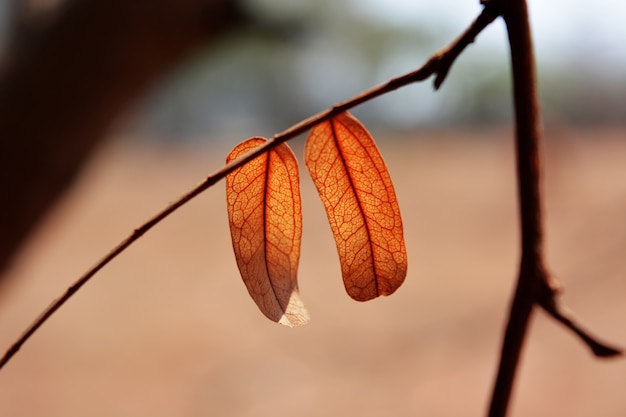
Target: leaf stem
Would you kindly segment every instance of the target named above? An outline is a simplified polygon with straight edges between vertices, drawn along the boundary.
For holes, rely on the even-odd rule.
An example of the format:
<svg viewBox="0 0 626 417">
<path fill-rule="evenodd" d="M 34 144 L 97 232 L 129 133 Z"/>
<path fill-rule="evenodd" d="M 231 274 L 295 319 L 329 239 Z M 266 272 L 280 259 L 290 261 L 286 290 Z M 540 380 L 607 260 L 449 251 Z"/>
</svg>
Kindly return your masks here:
<svg viewBox="0 0 626 417">
<path fill-rule="evenodd" d="M 436 73 L 435 88 L 440 86 L 454 61 L 467 46 L 473 42 L 476 36 L 498 16 L 494 8 L 486 5 L 476 20 L 467 28 L 465 32 L 444 49 L 434 54 L 421 68 L 375 87 L 306 119 L 278 134 L 267 142 L 221 168 L 171 204 L 148 220 L 122 241 L 67 289 L 65 293 L 50 304 L 28 327 L 0 359 L 0 370 L 4 367 L 34 333 L 67 301 L 100 270 L 148 231 L 182 206 L 206 190 L 233 171 L 261 154 L 299 135 L 335 115 L 382 95 L 412 83 L 423 81 Z"/>
</svg>

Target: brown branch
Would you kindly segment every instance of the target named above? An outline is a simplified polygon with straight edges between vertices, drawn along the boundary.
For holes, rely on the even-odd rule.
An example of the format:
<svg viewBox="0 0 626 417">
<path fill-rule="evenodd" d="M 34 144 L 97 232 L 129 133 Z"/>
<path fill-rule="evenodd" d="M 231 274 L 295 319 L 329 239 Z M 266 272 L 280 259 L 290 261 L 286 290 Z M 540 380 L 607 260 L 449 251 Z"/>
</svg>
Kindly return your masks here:
<svg viewBox="0 0 626 417">
<path fill-rule="evenodd" d="M 515 133 L 521 240 L 521 253 L 520 269 L 502 345 L 499 366 L 488 412 L 488 417 L 505 417 L 507 410 L 523 345 L 535 305 L 540 305 L 553 317 L 577 334 L 592 350 L 598 357 L 616 356 L 621 352 L 598 341 L 569 318 L 563 314 L 556 300 L 558 285 L 545 269 L 543 255 L 543 231 L 540 175 L 542 158 L 541 152 L 542 130 L 535 73 L 533 49 L 526 0 L 487 0 L 500 7 L 507 29 L 511 54 L 515 116 Z"/>
<path fill-rule="evenodd" d="M 542 124 L 540 118 L 534 67 L 533 49 L 525 0 L 501 0 L 500 5 L 507 28 L 510 47 L 513 78 L 513 90 L 515 109 L 515 132 L 518 190 L 522 253 L 517 285 L 511 306 L 500 357 L 500 364 L 492 396 L 489 412 L 489 417 L 504 417 L 506 413 L 521 351 L 541 281 L 546 279 L 543 256 L 543 235 L 540 178 L 541 160 L 540 148 Z"/>
<path fill-rule="evenodd" d="M 121 242 L 82 276 L 60 297 L 51 303 L 14 343 L 0 360 L 0 370 L 15 355 L 26 341 L 70 298 L 101 269 L 149 230 L 179 208 L 236 169 L 261 154 L 268 151 L 279 144 L 295 137 L 334 115 L 347 110 L 365 102 L 409 84 L 422 81 L 435 74 L 440 85 L 455 59 L 470 44 L 479 33 L 498 16 L 491 7 L 485 7 L 479 16 L 462 35 L 447 47 L 433 55 L 422 67 L 412 72 L 393 79 L 334 106 L 303 121 L 282 132 L 254 150 L 224 166 L 163 210 L 158 213 Z"/>
</svg>

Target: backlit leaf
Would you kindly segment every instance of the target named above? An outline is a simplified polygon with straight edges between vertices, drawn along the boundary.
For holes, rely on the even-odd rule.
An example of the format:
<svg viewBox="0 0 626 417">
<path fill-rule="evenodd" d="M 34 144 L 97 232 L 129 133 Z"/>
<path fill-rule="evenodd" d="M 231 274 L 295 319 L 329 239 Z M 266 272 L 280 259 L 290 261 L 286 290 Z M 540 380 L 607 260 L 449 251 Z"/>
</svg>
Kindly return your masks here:
<svg viewBox="0 0 626 417">
<path fill-rule="evenodd" d="M 291 149 L 285 144 L 281 144 L 272 150 L 261 155 L 226 176 L 227 207 L 231 234 L 236 259 L 241 275 L 250 295 L 263 313 L 272 320 L 291 327 L 302 325 L 309 321 L 309 317 L 299 296 L 297 280 L 297 270 L 300 251 L 302 224 L 301 204 L 297 161 Z M 234 148 L 227 158 L 227 163 L 265 142 L 264 138 L 250 138 Z"/>
<path fill-rule="evenodd" d="M 372 137 L 362 124 L 349 113 L 345 112 L 315 126 L 308 137 L 305 150 L 306 164 L 325 207 L 338 250 L 344 283 L 347 293 L 355 300 L 364 301 L 393 293 L 404 281 L 407 269 L 407 259 L 400 212 L 390 175 Z"/>
</svg>

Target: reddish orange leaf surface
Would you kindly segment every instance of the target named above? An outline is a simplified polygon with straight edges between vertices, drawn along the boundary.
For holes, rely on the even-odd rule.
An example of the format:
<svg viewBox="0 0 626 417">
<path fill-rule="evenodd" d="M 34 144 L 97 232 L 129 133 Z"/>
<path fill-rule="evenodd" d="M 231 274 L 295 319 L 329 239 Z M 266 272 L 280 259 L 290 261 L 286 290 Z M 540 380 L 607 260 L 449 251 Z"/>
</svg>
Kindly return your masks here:
<svg viewBox="0 0 626 417">
<path fill-rule="evenodd" d="M 344 112 L 327 121 L 320 123 L 313 128 L 307 140 L 305 151 L 306 164 L 325 207 L 338 250 L 344 283 L 347 293 L 355 300 L 364 301 L 393 293 L 404 281 L 407 269 L 407 260 L 401 216 L 390 175 L 372 137 L 363 125 L 349 113 Z"/>
<path fill-rule="evenodd" d="M 272 320 L 291 327 L 302 325 L 309 321 L 309 317 L 298 294 L 297 273 L 300 250 L 302 223 L 301 204 L 297 161 L 291 149 L 285 144 L 281 144 L 272 150 L 261 155 L 233 172 L 226 177 L 227 208 L 234 251 L 241 275 L 250 295 L 263 313 Z M 234 148 L 227 158 L 227 163 L 265 142 L 264 138 L 250 138 Z"/>
</svg>

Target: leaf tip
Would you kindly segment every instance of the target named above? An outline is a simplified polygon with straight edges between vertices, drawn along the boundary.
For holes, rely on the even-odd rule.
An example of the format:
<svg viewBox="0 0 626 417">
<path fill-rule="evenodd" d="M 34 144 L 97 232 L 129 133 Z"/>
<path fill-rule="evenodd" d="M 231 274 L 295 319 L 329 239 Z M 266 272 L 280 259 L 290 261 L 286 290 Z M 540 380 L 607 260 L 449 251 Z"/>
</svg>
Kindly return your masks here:
<svg viewBox="0 0 626 417">
<path fill-rule="evenodd" d="M 297 291 L 293 291 L 290 297 L 289 303 L 285 311 L 277 322 L 288 327 L 294 328 L 299 327 L 306 324 L 310 321 L 310 317 Z"/>
<path fill-rule="evenodd" d="M 356 301 L 363 302 L 372 300 L 382 296 L 384 297 L 392 295 L 400 287 L 404 281 L 404 275 L 396 280 L 391 282 L 386 282 L 379 278 L 376 280 L 387 285 L 385 285 L 378 287 L 371 286 L 366 288 L 346 287 L 346 291 L 351 298 Z"/>
</svg>

